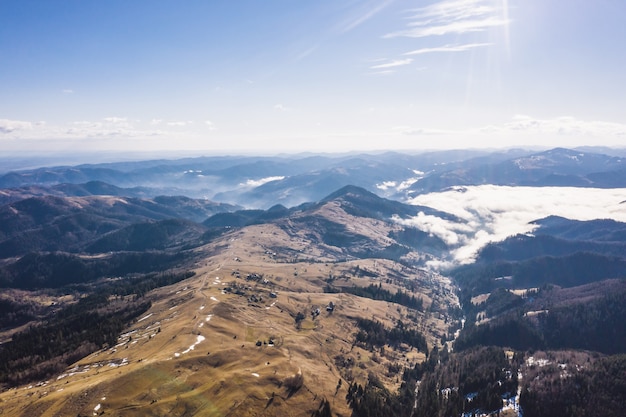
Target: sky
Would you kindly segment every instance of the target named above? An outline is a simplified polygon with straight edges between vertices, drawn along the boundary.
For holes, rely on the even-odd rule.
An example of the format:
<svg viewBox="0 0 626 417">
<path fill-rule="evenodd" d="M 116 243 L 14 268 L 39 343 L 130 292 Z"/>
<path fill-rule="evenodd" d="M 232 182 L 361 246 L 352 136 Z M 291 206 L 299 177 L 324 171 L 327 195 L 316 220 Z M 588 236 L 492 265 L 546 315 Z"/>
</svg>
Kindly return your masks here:
<svg viewBox="0 0 626 417">
<path fill-rule="evenodd" d="M 623 208 L 626 201 L 626 189 L 602 189 L 567 187 L 515 187 L 488 185 L 480 186 L 463 187 L 463 192 L 454 189 L 421 195 L 411 200 L 412 204 L 427 206 L 456 215 L 459 222 L 421 213 L 413 218 L 405 220 L 397 218 L 397 222 L 415 227 L 438 237 L 454 248 L 449 259 L 431 261 L 428 266 L 438 269 L 473 262 L 478 251 L 489 242 L 500 241 L 517 234 L 532 233 L 536 226 L 530 222 L 553 215 L 575 220 L 611 219 L 626 223 L 626 213 Z"/>
<path fill-rule="evenodd" d="M 626 54 L 622 53 L 626 35 L 626 3 L 622 0 L 255 0 L 58 0 L 0 0 L 0 154 L 31 153 L 159 151 L 169 152 L 236 153 L 331 152 L 390 150 L 412 151 L 459 148 L 544 147 L 589 145 L 626 146 Z"/>
</svg>

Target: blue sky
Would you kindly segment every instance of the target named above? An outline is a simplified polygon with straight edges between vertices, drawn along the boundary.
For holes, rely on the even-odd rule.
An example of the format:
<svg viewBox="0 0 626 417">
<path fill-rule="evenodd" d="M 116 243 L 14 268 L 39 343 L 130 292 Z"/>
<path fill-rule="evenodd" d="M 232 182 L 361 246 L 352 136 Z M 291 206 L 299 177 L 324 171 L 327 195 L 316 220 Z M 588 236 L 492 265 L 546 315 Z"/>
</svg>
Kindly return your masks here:
<svg viewBox="0 0 626 417">
<path fill-rule="evenodd" d="M 436 1 L 384 0 L 207 0 L 203 1 L 125 0 L 0 0 L 0 152 L 196 151 L 207 153 L 381 150 L 386 149 L 411 150 L 477 147 L 605 145 L 626 147 L 626 54 L 622 53 L 626 35 L 626 3 L 622 0 L 453 0 Z"/>
</svg>

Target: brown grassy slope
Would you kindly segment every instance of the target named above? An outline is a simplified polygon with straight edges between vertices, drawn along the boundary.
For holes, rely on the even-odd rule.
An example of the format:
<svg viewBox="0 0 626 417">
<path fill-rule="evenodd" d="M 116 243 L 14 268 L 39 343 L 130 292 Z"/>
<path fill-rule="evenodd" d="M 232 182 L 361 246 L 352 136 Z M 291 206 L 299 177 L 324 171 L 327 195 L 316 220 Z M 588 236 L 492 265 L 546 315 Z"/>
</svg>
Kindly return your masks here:
<svg viewBox="0 0 626 417">
<path fill-rule="evenodd" d="M 334 414 L 348 416 L 350 412 L 345 401 L 346 388 L 352 380 L 365 383 L 368 372 L 376 373 L 390 389 L 396 390 L 402 373 L 390 370 L 390 366 L 411 366 L 425 356 L 413 349 L 390 349 L 373 352 L 354 345 L 355 318 L 362 317 L 379 320 L 390 328 L 399 318 L 406 322 L 412 317 L 417 327 L 426 333 L 431 347 L 445 332 L 445 305 L 456 303 L 447 280 L 388 260 L 374 259 L 334 262 L 341 254 L 341 249 L 318 244 L 304 234 L 299 236 L 274 225 L 258 225 L 235 231 L 200 249 L 205 256 L 196 266 L 198 274 L 189 280 L 152 292 L 153 307 L 121 336 L 117 345 L 84 358 L 55 379 L 0 394 L 0 416 L 90 416 L 96 414 L 119 416 L 248 416 L 310 416 L 324 398 L 329 400 Z M 398 305 L 361 298 L 347 294 L 326 294 L 321 291 L 328 276 L 341 277 L 334 282 L 339 286 L 366 285 L 400 275 L 415 282 L 428 310 L 442 310 L 418 314 Z M 386 239 L 384 226 L 361 222 L 358 227 L 375 238 Z M 356 265 L 374 272 L 381 278 L 359 278 L 351 274 Z M 307 317 L 297 329 L 294 318 L 300 311 Z M 325 307 L 331 300 L 337 305 L 334 313 L 327 312 Z M 392 290 L 399 288 L 393 279 L 384 286 Z M 263 275 L 259 280 L 245 280 L 248 274 Z M 287 260 L 282 259 L 283 253 L 302 254 Z M 245 295 L 226 292 L 226 288 L 243 290 Z M 319 307 L 322 313 L 313 319 L 310 312 Z M 346 215 L 333 208 L 335 220 Z M 277 292 L 277 298 L 270 297 L 270 292 Z"/>
</svg>

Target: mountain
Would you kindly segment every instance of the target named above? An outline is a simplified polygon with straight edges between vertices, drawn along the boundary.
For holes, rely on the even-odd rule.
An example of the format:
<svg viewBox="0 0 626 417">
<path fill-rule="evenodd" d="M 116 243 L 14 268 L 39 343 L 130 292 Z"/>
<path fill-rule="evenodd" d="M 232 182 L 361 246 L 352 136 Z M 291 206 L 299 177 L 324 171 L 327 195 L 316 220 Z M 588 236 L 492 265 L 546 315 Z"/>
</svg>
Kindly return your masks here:
<svg viewBox="0 0 626 417">
<path fill-rule="evenodd" d="M 126 415 L 169 415 L 184 410 L 195 415 L 215 414 L 310 415 L 328 406 L 334 415 L 350 415 L 350 406 L 345 400 L 352 383 L 364 383 L 374 374 L 379 384 L 395 391 L 401 384 L 398 371 L 422 361 L 456 319 L 449 307 L 457 303 L 450 280 L 417 267 L 428 254 L 393 239 L 405 229 L 393 219 L 413 214 L 419 209 L 381 198 L 359 187 L 346 187 L 319 201 L 289 208 L 278 205 L 266 210 L 232 213 L 245 221 L 228 228 L 215 224 L 210 228 L 223 230 L 205 242 L 168 251 L 169 243 L 196 230 L 197 237 L 206 225 L 192 231 L 184 220 L 133 221 L 92 241 L 98 255 L 57 253 L 24 256 L 16 261 L 6 260 L 0 267 L 7 286 L 17 275 L 27 279 L 27 287 L 37 283 L 37 294 L 10 287 L 7 291 L 20 291 L 16 311 L 45 318 L 0 344 L 0 383 L 9 385 L 32 381 L 29 398 L 11 397 L 12 390 L 0 394 L 0 408 L 14 416 L 40 415 L 54 411 L 63 414 L 122 413 Z M 39 217 L 41 225 L 71 211 L 71 204 L 81 204 L 85 213 L 95 209 L 98 197 L 59 198 L 35 199 L 29 204 L 48 204 Z M 163 258 L 156 268 L 173 268 L 165 263 L 178 253 L 177 271 L 192 269 L 181 281 L 177 274 L 166 280 L 144 268 L 122 273 L 130 265 L 128 256 L 153 256 L 140 264 L 148 267 Z M 65 276 L 68 294 L 49 309 L 29 307 L 33 299 L 50 293 L 41 284 L 63 285 Z M 112 209 L 111 216 L 142 216 L 154 202 L 110 197 L 123 207 Z M 70 349 L 65 354 L 55 348 L 35 350 L 40 338 Z M 160 251 L 127 252 L 154 247 Z M 126 323 L 125 330 L 116 331 L 120 322 Z M 92 329 L 102 328 L 99 339 Z M 81 275 L 90 281 L 77 282 Z M 227 216 L 219 213 L 212 220 Z"/>
<path fill-rule="evenodd" d="M 22 185 L 0 191 L 6 201 L 0 208 L 0 413 L 18 417 L 54 415 L 111 415 L 412 416 L 492 414 L 529 416 L 602 414 L 611 417 L 623 414 L 626 363 L 624 223 L 608 220 L 576 221 L 553 215 L 533 221 L 533 232 L 485 245 L 473 263 L 437 272 L 429 267 L 445 264 L 471 235 L 462 233 L 470 221 L 430 207 L 403 204 L 411 194 L 456 184 L 496 180 L 512 185 L 592 184 L 597 176 L 616 179 L 624 169 L 619 155 L 590 154 L 587 150 L 556 149 L 549 151 L 466 152 L 456 151 L 416 155 L 396 154 L 277 157 L 214 157 L 105 164 L 14 172 L 6 178 Z M 216 194 L 241 206 L 211 202 Z M 90 182 L 91 175 L 107 176 L 113 182 Z M 455 197 L 440 210 L 454 209 Z M 168 187 L 177 193 L 152 194 Z M 31 179 L 50 181 L 45 184 L 29 184 Z"/>
<path fill-rule="evenodd" d="M 227 213 L 218 213 L 202 223 L 209 228 L 238 227 L 273 222 L 281 226 L 285 231 L 300 230 L 310 230 L 308 238 L 313 240 L 316 244 L 323 244 L 336 255 L 340 254 L 358 257 L 379 257 L 399 260 L 416 250 L 423 251 L 419 258 L 423 262 L 433 256 L 441 254 L 448 246 L 438 238 L 414 228 L 400 226 L 395 219 L 403 219 L 415 216 L 420 212 L 452 220 L 455 216 L 422 206 L 410 205 L 382 198 L 360 187 L 348 185 L 326 196 L 317 203 L 308 203 L 288 209 L 280 204 L 266 210 L 243 210 Z M 380 221 L 387 225 L 385 230 L 386 236 L 373 237 L 358 230 L 354 225 L 360 222 L 358 218 Z"/>
<path fill-rule="evenodd" d="M 551 216 L 546 218 L 537 220 L 531 223 L 539 226 L 529 235 L 516 235 L 499 242 L 490 243 L 481 249 L 477 260 L 479 264 L 483 263 L 503 261 L 520 261 L 542 256 L 548 256 L 555 257 L 573 255 L 577 253 L 591 253 L 622 258 L 626 252 L 626 223 L 619 222 L 609 219 L 602 219 L 586 221 L 578 221 L 556 216 Z"/>
<path fill-rule="evenodd" d="M 626 185 L 625 177 L 621 174 L 626 167 L 626 158 L 601 154 L 588 153 L 562 148 L 556 148 L 551 150 L 511 159 L 495 163 L 490 163 L 474 166 L 461 165 L 453 169 L 426 177 L 418 181 L 409 188 L 412 193 L 422 193 L 442 190 L 451 186 L 464 185 L 480 185 L 485 184 L 525 186 L 567 186 L 609 188 L 614 187 L 622 187 Z"/>
<path fill-rule="evenodd" d="M 522 149 L 489 152 L 459 150 L 412 154 L 393 153 L 346 155 L 300 155 L 276 157 L 208 157 L 71 166 L 50 167 L 8 172 L 0 177 L 0 187 L 26 191 L 34 186 L 51 188 L 53 194 L 61 196 L 108 195 L 149 198 L 159 195 L 183 195 L 193 198 L 204 198 L 254 209 L 265 209 L 279 203 L 287 207 L 321 199 L 345 185 L 355 185 L 389 198 L 404 200 L 417 194 L 443 190 L 451 186 L 488 184 L 537 186 L 624 187 L 626 163 L 624 157 L 615 152 L 611 155 L 586 151 L 558 148 L 538 153 Z M 0 202 L 10 203 L 6 196 L 0 195 Z"/>
<path fill-rule="evenodd" d="M 499 242 L 490 243 L 480 250 L 475 263 L 459 267 L 449 272 L 460 283 L 468 298 L 501 287 L 517 289 L 542 286 L 550 284 L 568 287 L 594 282 L 606 279 L 626 277 L 626 224 L 609 219 L 585 221 L 572 220 L 556 216 L 551 216 L 531 222 L 539 227 L 530 235 L 516 235 Z"/>
<path fill-rule="evenodd" d="M 145 199 L 110 196 L 62 197 L 48 195 L 37 197 L 31 197 L 0 206 L 0 259 L 21 255 L 31 251 L 59 251 L 80 252 L 106 234 L 116 231 L 136 223 L 144 223 L 148 221 L 171 219 L 185 219 L 198 222 L 217 212 L 231 210 L 233 206 L 214 203 L 206 200 L 195 200 L 185 197 L 157 197 L 153 199 Z"/>
<path fill-rule="evenodd" d="M 108 233 L 83 249 L 88 253 L 103 253 L 115 251 L 140 251 L 172 249 L 189 244 L 197 244 L 206 232 L 206 228 L 193 222 L 180 219 L 168 219 L 159 221 L 140 223 L 135 223 L 118 230 Z"/>
</svg>

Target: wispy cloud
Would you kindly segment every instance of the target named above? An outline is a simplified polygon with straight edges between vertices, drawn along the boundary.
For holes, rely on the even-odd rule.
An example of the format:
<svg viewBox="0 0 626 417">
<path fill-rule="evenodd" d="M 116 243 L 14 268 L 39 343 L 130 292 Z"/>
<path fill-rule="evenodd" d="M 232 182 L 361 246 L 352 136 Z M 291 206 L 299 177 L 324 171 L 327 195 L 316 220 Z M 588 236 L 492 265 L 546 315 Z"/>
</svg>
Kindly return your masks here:
<svg viewBox="0 0 626 417">
<path fill-rule="evenodd" d="M 494 1 L 478 0 L 443 0 L 426 6 L 410 10 L 413 13 L 412 18 L 420 21 L 434 22 L 466 19 L 491 13 L 495 10 L 493 6 Z"/>
<path fill-rule="evenodd" d="M 479 133 L 494 133 L 498 134 L 507 133 L 521 133 L 544 134 L 571 136 L 626 136 L 626 124 L 612 122 L 587 120 L 581 120 L 570 116 L 566 116 L 549 119 L 540 119 L 525 115 L 515 115 L 512 120 L 501 125 L 493 125 L 485 126 L 479 129 Z"/>
<path fill-rule="evenodd" d="M 492 27 L 505 26 L 510 22 L 505 13 L 501 10 L 503 6 L 494 6 L 494 1 L 482 0 L 447 0 L 435 3 L 425 7 L 414 10 L 407 28 L 386 34 L 384 38 L 405 37 L 418 38 L 432 36 L 440 36 L 450 34 L 459 34 L 484 31 Z"/>
<path fill-rule="evenodd" d="M 66 95 L 74 94 L 74 90 L 70 89 L 64 89 L 63 88 L 62 93 Z"/>
<path fill-rule="evenodd" d="M 430 53 L 447 52 L 462 52 L 470 50 L 476 48 L 484 47 L 492 45 L 492 43 L 472 43 L 468 44 L 456 44 L 458 45 L 448 44 L 443 46 L 437 47 L 432 47 L 422 48 L 408 52 L 404 53 L 404 55 L 417 55 Z"/>
<path fill-rule="evenodd" d="M 505 19 L 493 16 L 478 20 L 469 20 L 453 22 L 441 25 L 430 26 L 407 29 L 385 35 L 386 38 L 401 37 L 407 37 L 418 38 L 432 36 L 438 36 L 450 34 L 460 34 L 472 32 L 480 32 L 492 27 L 504 26 L 509 22 Z"/>
<path fill-rule="evenodd" d="M 387 63 L 375 65 L 370 67 L 370 69 L 384 69 L 393 68 L 410 64 L 413 60 L 409 58 L 407 59 L 394 60 L 392 61 Z"/>
<path fill-rule="evenodd" d="M 354 14 L 340 24 L 338 28 L 339 32 L 343 33 L 351 31 L 372 18 L 391 4 L 393 0 L 377 0 L 373 1 L 369 1 L 365 7 Z"/>
<path fill-rule="evenodd" d="M 319 45 L 315 45 L 311 47 L 302 51 L 296 55 L 295 60 L 297 61 L 305 58 L 314 53 L 319 47 Z"/>
<path fill-rule="evenodd" d="M 409 126 L 396 126 L 392 128 L 393 131 L 398 132 L 404 135 L 436 135 L 451 134 L 458 133 L 450 130 L 435 129 L 427 128 L 417 128 Z"/>
<path fill-rule="evenodd" d="M 193 121 L 172 121 L 165 123 L 168 125 L 166 126 L 177 127 L 183 127 L 188 126 L 193 124 Z"/>
<path fill-rule="evenodd" d="M 486 47 L 494 43 L 479 40 L 475 35 L 470 38 L 470 34 L 475 33 L 485 32 L 493 28 L 503 27 L 508 28 L 509 21 L 506 1 L 482 0 L 442 0 L 424 7 L 405 11 L 408 17 L 404 23 L 404 27 L 387 33 L 382 36 L 383 39 L 406 38 L 423 39 L 419 48 L 404 53 L 403 56 L 414 56 L 435 53 L 457 53 Z M 448 43 L 441 45 L 424 44 L 429 39 L 447 37 L 455 37 L 459 43 Z M 394 62 L 407 64 L 411 62 L 398 60 Z"/>
<path fill-rule="evenodd" d="M 123 117 L 107 117 L 103 119 L 103 120 L 108 123 L 115 123 L 113 124 L 125 123 L 127 122 L 127 118 Z"/>
<path fill-rule="evenodd" d="M 397 71 L 391 70 L 384 70 L 380 71 L 377 71 L 369 73 L 371 75 L 377 75 L 384 76 L 392 74 L 393 74 Z"/>
<path fill-rule="evenodd" d="M 443 129 L 425 126 L 395 126 L 391 128 L 394 133 L 419 136 L 434 135 L 443 135 L 447 137 L 471 137 L 477 142 L 482 143 L 484 147 L 495 146 L 517 146 L 523 143 L 530 144 L 529 140 L 540 138 L 549 138 L 552 144 L 558 144 L 558 146 L 576 146 L 585 144 L 591 138 L 600 138 L 606 146 L 622 146 L 626 139 L 626 124 L 599 120 L 584 120 L 569 116 L 546 119 L 537 118 L 525 115 L 515 115 L 509 120 L 499 124 L 452 129 Z M 542 145 L 539 143 L 532 143 L 532 145 Z"/>
</svg>

